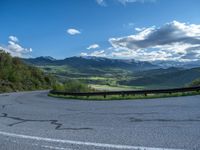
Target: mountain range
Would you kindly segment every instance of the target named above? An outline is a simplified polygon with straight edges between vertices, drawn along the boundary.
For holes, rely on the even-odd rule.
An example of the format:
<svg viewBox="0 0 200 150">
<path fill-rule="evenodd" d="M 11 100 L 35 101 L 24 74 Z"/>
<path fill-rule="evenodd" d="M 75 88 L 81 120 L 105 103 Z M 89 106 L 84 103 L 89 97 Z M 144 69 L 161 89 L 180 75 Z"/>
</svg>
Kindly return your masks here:
<svg viewBox="0 0 200 150">
<path fill-rule="evenodd" d="M 39 57 L 35 58 L 23 59 L 26 63 L 38 66 L 51 66 L 49 65 L 57 66 L 61 66 L 65 65 L 71 67 L 76 68 L 85 72 L 88 72 L 85 70 L 92 69 L 97 69 L 118 68 L 133 71 L 139 71 L 153 69 L 158 68 L 158 66 L 146 61 L 136 61 L 132 59 L 127 60 L 119 59 L 112 59 L 100 57 L 72 57 L 59 60 L 57 60 L 49 56 L 45 57 Z"/>
<path fill-rule="evenodd" d="M 166 60 L 160 61 L 154 61 L 150 62 L 146 61 L 137 61 L 133 59 L 113 59 L 102 57 L 88 56 L 84 56 L 76 57 L 76 56 L 63 59 L 56 59 L 50 56 L 42 56 L 40 57 L 23 59 L 25 62 L 39 66 L 42 65 L 68 65 L 74 67 L 76 67 L 77 64 L 83 66 L 81 65 L 100 67 L 104 66 L 109 67 L 117 67 L 129 69 L 138 71 L 139 70 L 146 70 L 158 68 L 168 68 L 172 67 L 181 68 L 187 68 L 185 69 L 191 68 L 200 67 L 200 60 L 193 61 L 189 62 L 182 62 Z M 82 61 L 81 62 L 81 63 L 78 62 Z"/>
</svg>

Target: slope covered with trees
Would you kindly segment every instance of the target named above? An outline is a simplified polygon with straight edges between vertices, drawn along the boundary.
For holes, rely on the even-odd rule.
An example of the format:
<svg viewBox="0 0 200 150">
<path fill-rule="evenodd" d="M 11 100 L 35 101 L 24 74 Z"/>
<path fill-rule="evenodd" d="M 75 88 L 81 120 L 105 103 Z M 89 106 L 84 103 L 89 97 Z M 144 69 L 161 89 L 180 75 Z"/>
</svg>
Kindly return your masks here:
<svg viewBox="0 0 200 150">
<path fill-rule="evenodd" d="M 135 79 L 120 81 L 120 84 L 125 85 L 146 86 L 152 88 L 171 88 L 187 86 L 189 85 L 192 86 L 198 85 L 200 82 L 198 79 L 200 76 L 200 67 L 196 68 L 188 69 L 175 68 L 161 69 L 152 70 L 141 72 L 136 73 L 135 75 Z M 193 81 L 193 82 L 191 85 L 190 83 Z"/>
<path fill-rule="evenodd" d="M 46 89 L 50 88 L 52 84 L 52 80 L 50 76 L 45 74 L 39 69 L 28 65 L 23 63 L 20 59 L 15 57 L 11 57 L 10 54 L 2 50 L 0 50 L 0 92 L 22 91 L 27 90 L 31 90 Z"/>
</svg>

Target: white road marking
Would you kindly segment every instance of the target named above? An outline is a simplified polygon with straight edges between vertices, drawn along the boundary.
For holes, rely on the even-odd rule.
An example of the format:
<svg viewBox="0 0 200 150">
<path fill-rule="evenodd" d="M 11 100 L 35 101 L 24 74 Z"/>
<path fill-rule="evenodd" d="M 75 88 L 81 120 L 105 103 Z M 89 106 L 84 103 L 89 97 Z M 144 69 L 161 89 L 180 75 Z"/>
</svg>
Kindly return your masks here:
<svg viewBox="0 0 200 150">
<path fill-rule="evenodd" d="M 72 150 L 72 149 L 60 147 L 51 146 L 45 145 L 41 145 L 41 147 L 55 150 Z"/>
<path fill-rule="evenodd" d="M 36 144 L 31 143 L 32 146 L 36 146 L 50 149 L 57 150 L 72 150 L 72 149 L 60 147 L 51 146 L 47 145 L 42 145 L 38 144 L 34 143 Z M 13 143 L 21 144 L 15 140 L 12 140 Z"/>
<path fill-rule="evenodd" d="M 0 135 L 16 138 L 27 139 L 40 141 L 49 142 L 53 142 L 65 144 L 79 145 L 86 146 L 91 146 L 105 148 L 123 149 L 138 150 L 184 150 L 182 149 L 176 149 L 162 148 L 146 147 L 138 146 L 122 145 L 109 144 L 99 143 L 88 142 L 78 141 L 66 140 L 58 139 L 46 138 L 42 137 L 32 136 L 27 135 L 19 134 L 4 132 L 0 131 Z"/>
<path fill-rule="evenodd" d="M 32 144 L 31 145 L 40 147 L 45 148 L 56 150 L 72 150 L 72 149 L 60 147 L 58 147 L 46 145 Z"/>
</svg>

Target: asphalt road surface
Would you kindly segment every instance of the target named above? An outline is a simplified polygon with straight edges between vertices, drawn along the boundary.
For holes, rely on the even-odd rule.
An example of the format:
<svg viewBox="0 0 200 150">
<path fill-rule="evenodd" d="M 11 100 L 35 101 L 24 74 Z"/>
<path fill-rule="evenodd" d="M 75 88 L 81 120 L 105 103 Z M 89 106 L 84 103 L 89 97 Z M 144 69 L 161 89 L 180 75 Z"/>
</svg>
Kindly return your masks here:
<svg viewBox="0 0 200 150">
<path fill-rule="evenodd" d="M 5 94 L 0 94 L 0 150 L 75 150 L 130 150 L 172 150 L 183 149 L 200 150 L 200 96 L 169 98 L 149 100 L 135 100 L 113 101 L 92 101 L 70 100 L 66 100 L 49 97 L 47 95 L 47 91 L 39 91 L 35 92 L 25 92 Z"/>
</svg>

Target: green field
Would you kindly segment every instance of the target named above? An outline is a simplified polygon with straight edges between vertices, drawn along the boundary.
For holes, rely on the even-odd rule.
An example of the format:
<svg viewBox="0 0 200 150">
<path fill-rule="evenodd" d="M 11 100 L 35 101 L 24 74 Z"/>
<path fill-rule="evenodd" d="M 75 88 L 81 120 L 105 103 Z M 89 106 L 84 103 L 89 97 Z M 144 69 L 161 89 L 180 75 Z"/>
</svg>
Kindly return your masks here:
<svg viewBox="0 0 200 150">
<path fill-rule="evenodd" d="M 135 90 L 144 89 L 144 87 L 136 86 L 125 86 L 121 85 L 115 86 L 103 85 L 99 85 L 92 84 L 88 85 L 95 89 L 99 91 L 122 91 Z"/>
</svg>

